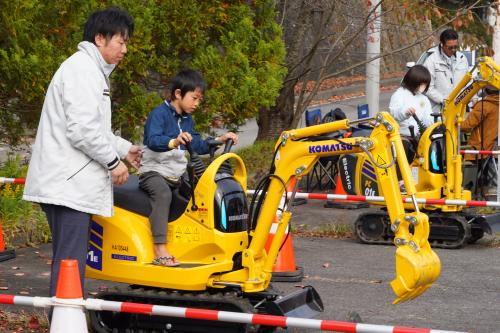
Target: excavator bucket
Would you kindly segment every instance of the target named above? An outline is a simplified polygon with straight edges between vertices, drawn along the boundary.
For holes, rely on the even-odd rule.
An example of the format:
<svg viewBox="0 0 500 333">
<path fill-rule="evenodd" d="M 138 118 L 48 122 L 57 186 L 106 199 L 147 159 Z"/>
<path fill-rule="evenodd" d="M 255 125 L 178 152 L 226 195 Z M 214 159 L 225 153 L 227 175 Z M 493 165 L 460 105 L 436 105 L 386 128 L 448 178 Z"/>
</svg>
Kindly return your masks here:
<svg viewBox="0 0 500 333">
<path fill-rule="evenodd" d="M 391 286 L 397 297 L 392 304 L 395 304 L 409 300 L 418 296 L 427 290 L 439 276 L 441 266 L 439 258 L 435 252 L 431 248 L 427 241 L 426 244 L 417 252 L 407 244 L 397 248 L 396 253 L 396 278 L 391 282 Z"/>
</svg>

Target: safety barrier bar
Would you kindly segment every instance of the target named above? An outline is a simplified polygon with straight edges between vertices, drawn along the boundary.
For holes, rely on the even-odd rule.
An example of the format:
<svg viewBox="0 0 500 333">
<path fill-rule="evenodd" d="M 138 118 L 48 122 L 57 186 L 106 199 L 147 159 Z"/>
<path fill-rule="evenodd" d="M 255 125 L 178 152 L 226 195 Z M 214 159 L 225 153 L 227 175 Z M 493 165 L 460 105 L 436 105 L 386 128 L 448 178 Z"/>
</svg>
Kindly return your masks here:
<svg viewBox="0 0 500 333">
<path fill-rule="evenodd" d="M 358 195 L 336 194 L 310 193 L 301 193 L 296 193 L 295 198 L 302 198 L 314 200 L 347 200 L 365 202 L 385 202 L 385 198 L 381 196 L 364 196 Z M 472 207 L 487 207 L 500 208 L 500 202 L 494 201 L 457 200 L 455 199 L 433 199 L 417 198 L 416 200 L 418 204 L 437 205 L 450 205 Z M 25 178 L 10 178 L 0 177 L 0 183 L 6 183 L 25 184 Z M 412 203 L 412 198 L 403 198 L 403 203 Z M 247 190 L 247 194 L 254 194 L 255 190 Z"/>
<path fill-rule="evenodd" d="M 500 150 L 493 151 L 491 150 L 460 150 L 460 154 L 471 154 L 490 155 L 498 155 L 500 154 Z"/>
<path fill-rule="evenodd" d="M 25 184 L 25 178 L 12 178 L 0 177 L 0 184 L 5 183 L 23 184 Z"/>
<path fill-rule="evenodd" d="M 39 307 L 59 306 L 70 307 L 84 307 L 89 310 L 100 311 L 108 311 L 162 316 L 213 321 L 220 321 L 238 323 L 278 327 L 316 329 L 324 331 L 329 331 L 351 333 L 465 333 L 465 332 L 434 330 L 426 328 L 416 328 L 367 324 L 325 320 L 310 319 L 269 315 L 243 313 L 213 310 L 179 307 L 166 306 L 138 303 L 108 301 L 90 298 L 85 300 L 83 299 L 64 299 L 44 297 L 35 297 L 0 294 L 0 304 L 10 304 Z"/>
<path fill-rule="evenodd" d="M 358 195 L 336 194 L 312 193 L 298 193 L 295 194 L 295 198 L 302 198 L 314 200 L 346 200 L 366 202 L 385 202 L 385 198 L 381 196 L 366 196 Z M 448 205 L 472 207 L 489 207 L 500 208 L 500 202 L 492 201 L 457 200 L 455 199 L 436 199 L 416 198 L 417 204 L 438 205 Z M 412 198 L 404 198 L 401 200 L 405 203 L 412 203 Z M 256 190 L 247 190 L 247 194 L 254 194 Z"/>
</svg>

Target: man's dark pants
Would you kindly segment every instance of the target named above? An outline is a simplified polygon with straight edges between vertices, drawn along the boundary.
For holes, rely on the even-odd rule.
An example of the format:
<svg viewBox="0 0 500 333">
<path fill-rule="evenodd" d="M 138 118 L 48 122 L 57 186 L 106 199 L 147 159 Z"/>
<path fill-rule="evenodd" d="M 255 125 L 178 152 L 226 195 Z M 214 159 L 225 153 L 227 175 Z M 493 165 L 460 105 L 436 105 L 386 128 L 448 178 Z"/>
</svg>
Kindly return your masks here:
<svg viewBox="0 0 500 333">
<path fill-rule="evenodd" d="M 90 223 L 91 215 L 87 213 L 82 212 L 63 206 L 47 204 L 41 204 L 42 208 L 46 215 L 52 235 L 52 242 L 53 256 L 51 269 L 50 292 L 50 296 L 55 296 L 60 267 L 61 260 L 66 259 L 77 259 L 82 289 L 84 288 L 84 279 L 90 229 Z"/>
</svg>

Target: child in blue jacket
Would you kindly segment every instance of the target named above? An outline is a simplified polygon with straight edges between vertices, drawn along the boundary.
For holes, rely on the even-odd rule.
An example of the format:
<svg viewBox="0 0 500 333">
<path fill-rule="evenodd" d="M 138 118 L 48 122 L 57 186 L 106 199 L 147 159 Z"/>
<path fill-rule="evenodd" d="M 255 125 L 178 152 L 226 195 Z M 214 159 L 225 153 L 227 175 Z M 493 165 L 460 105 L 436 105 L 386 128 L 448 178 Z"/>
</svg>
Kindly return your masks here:
<svg viewBox="0 0 500 333">
<path fill-rule="evenodd" d="M 176 74 L 171 83 L 171 100 L 166 100 L 149 114 L 144 129 L 144 149 L 141 164 L 139 182 L 140 187 L 149 194 L 152 210 L 149 219 L 151 224 L 154 244 L 154 257 L 153 264 L 170 267 L 181 265 L 170 253 L 166 247 L 167 235 L 167 226 L 172 195 L 172 190 L 179 185 L 182 174 L 186 171 L 187 163 L 185 143 L 190 142 L 193 150 L 200 154 L 207 154 L 209 148 L 207 143 L 194 129 L 194 124 L 191 113 L 195 111 L 202 100 L 205 87 L 205 83 L 201 74 L 193 70 L 187 69 Z M 238 136 L 231 131 L 215 139 L 224 142 L 231 138 L 237 144 Z"/>
</svg>

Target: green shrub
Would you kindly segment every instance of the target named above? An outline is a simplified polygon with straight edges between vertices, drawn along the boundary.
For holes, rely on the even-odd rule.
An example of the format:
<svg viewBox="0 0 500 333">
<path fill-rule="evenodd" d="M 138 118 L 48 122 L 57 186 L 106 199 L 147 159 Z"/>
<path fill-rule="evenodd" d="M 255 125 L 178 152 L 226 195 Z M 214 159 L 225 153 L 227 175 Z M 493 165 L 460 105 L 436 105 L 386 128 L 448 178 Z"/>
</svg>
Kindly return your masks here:
<svg viewBox="0 0 500 333">
<path fill-rule="evenodd" d="M 41 210 L 38 204 L 33 203 L 22 200 L 23 186 L 14 184 L 0 184 L 0 224 L 2 225 L 5 239 L 7 246 L 18 245 L 30 245 L 48 242 L 51 240 L 50 231 L 44 214 Z M 243 148 L 235 152 L 243 159 L 247 169 L 248 177 L 248 188 L 254 189 L 256 185 L 269 171 L 273 154 L 275 141 L 258 141 L 254 145 Z M 0 177 L 17 178 L 22 178 L 26 176 L 27 166 L 22 160 L 19 155 L 14 156 L 10 155 L 5 163 L 0 166 Z"/>
<path fill-rule="evenodd" d="M 6 246 L 12 246 L 14 242 L 17 245 L 31 245 L 39 243 L 44 243 L 50 241 L 50 231 L 44 215 L 39 206 L 30 202 L 22 200 L 23 185 L 11 184 L 0 184 L 0 224 L 2 225 Z M 4 165 L 0 166 L 0 177 L 15 178 L 21 178 L 25 177 L 27 170 L 27 165 L 23 164 L 19 155 L 15 156 L 9 155 Z"/>
<path fill-rule="evenodd" d="M 247 169 L 248 181 L 248 189 L 255 189 L 257 184 L 269 171 L 272 161 L 274 151 L 275 141 L 266 140 L 264 141 L 257 141 L 252 145 L 236 151 L 236 152 L 243 160 Z"/>
</svg>

